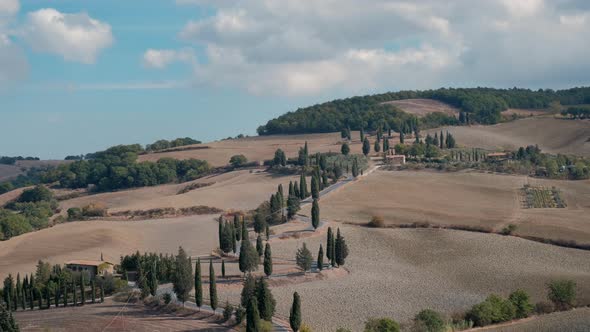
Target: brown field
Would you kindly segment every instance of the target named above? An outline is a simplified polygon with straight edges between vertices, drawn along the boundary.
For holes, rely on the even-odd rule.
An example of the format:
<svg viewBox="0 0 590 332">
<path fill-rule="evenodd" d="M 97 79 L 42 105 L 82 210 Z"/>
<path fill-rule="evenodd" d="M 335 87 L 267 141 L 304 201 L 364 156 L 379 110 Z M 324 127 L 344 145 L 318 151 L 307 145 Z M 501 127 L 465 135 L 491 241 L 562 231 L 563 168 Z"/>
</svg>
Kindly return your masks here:
<svg viewBox="0 0 590 332">
<path fill-rule="evenodd" d="M 241 139 L 225 140 L 202 144 L 211 148 L 204 149 L 147 154 L 138 156 L 140 161 L 155 161 L 161 158 L 168 157 L 179 159 L 187 159 L 192 158 L 206 160 L 214 166 L 223 166 L 228 164 L 231 156 L 238 154 L 242 154 L 246 156 L 249 161 L 260 161 L 269 160 L 274 157 L 274 152 L 279 148 L 284 150 L 288 158 L 297 157 L 298 149 L 308 142 L 310 153 L 323 152 L 340 152 L 341 144 L 340 133 L 327 133 L 325 134 L 316 134 L 250 137 Z M 359 136 L 358 132 L 352 133 L 353 142 L 351 145 L 351 150 L 361 152 L 361 145 L 358 140 Z"/>
<path fill-rule="evenodd" d="M 70 161 L 56 160 L 23 160 L 19 161 L 16 161 L 15 165 L 6 165 L 0 164 L 0 182 L 14 178 L 23 173 L 28 169 L 36 167 L 53 166 L 57 166 L 63 163 L 67 163 Z"/>
<path fill-rule="evenodd" d="M 542 151 L 555 154 L 560 153 L 584 156 L 590 156 L 590 121 L 558 119 L 547 117 L 532 117 L 490 126 L 473 126 L 445 127 L 441 129 L 450 132 L 455 138 L 459 146 L 474 147 L 487 149 L 514 150 L 522 146 L 538 144 Z M 431 133 L 439 132 L 441 128 L 427 131 Z"/>
<path fill-rule="evenodd" d="M 131 303 L 127 305 L 123 302 L 117 302 L 106 298 L 104 303 L 75 307 L 19 312 L 15 312 L 15 317 L 20 327 L 20 331 L 114 331 L 217 331 L 232 331 L 227 328 L 216 323 L 215 318 L 208 313 L 184 310 L 181 314 L 164 313 L 138 303 Z"/>
<path fill-rule="evenodd" d="M 102 251 L 105 260 L 118 263 L 121 255 L 133 253 L 137 250 L 144 252 L 176 253 L 179 246 L 183 246 L 189 255 L 208 255 L 217 245 L 217 223 L 215 219 L 218 215 L 204 215 L 167 219 L 143 221 L 85 221 L 60 224 L 53 227 L 21 235 L 6 241 L 0 241 L 0 279 L 9 274 L 34 272 L 35 266 L 38 260 L 43 260 L 55 264 L 61 264 L 74 259 L 98 259 Z"/>
<path fill-rule="evenodd" d="M 431 99 L 406 99 L 402 100 L 398 100 L 381 103 L 384 104 L 388 104 L 393 105 L 406 112 L 417 116 L 422 117 L 430 113 L 439 112 L 444 113 L 448 115 L 456 115 L 460 112 L 458 109 L 446 103 Z"/>
<path fill-rule="evenodd" d="M 550 109 L 526 109 L 510 108 L 502 112 L 502 116 L 503 115 L 509 116 L 515 114 L 519 116 L 536 116 L 548 114 L 549 110 Z"/>
<path fill-rule="evenodd" d="M 587 308 L 579 308 L 571 311 L 554 313 L 540 316 L 525 320 L 513 323 L 503 324 L 499 326 L 493 326 L 477 329 L 473 329 L 473 331 L 486 331 L 509 332 L 527 332 L 550 331 L 584 332 L 590 331 L 590 308 L 586 307 Z"/>
<path fill-rule="evenodd" d="M 535 179 L 526 177 L 468 172 L 446 173 L 434 171 L 383 171 L 379 170 L 342 188 L 322 199 L 320 204 L 322 217 L 338 221 L 344 221 L 363 224 L 369 221 L 372 215 L 381 215 L 387 224 L 397 225 L 418 222 L 428 222 L 433 224 L 478 226 L 499 230 L 511 223 L 517 225 L 517 234 L 550 238 L 573 240 L 584 243 L 590 243 L 590 181 L 566 181 Z M 537 186 L 551 187 L 555 186 L 560 189 L 568 206 L 562 209 L 522 209 L 518 191 L 526 183 Z M 302 211 L 309 214 L 309 206 Z"/>
<path fill-rule="evenodd" d="M 144 210 L 169 207 L 178 208 L 201 205 L 225 209 L 246 210 L 255 208 L 277 190 L 278 184 L 283 184 L 284 190 L 288 190 L 289 181 L 300 179 L 296 176 L 276 176 L 263 172 L 244 170 L 209 176 L 190 182 L 126 190 L 79 197 L 61 202 L 61 207 L 64 212 L 71 207 L 81 207 L 93 203 L 99 203 L 104 205 L 112 212 L 131 210 Z M 215 184 L 195 189 L 183 194 L 177 195 L 179 190 L 193 183 L 211 183 Z"/>
<path fill-rule="evenodd" d="M 492 293 L 507 295 L 518 287 L 527 290 L 535 301 L 545 300 L 545 283 L 554 278 L 571 278 L 577 281 L 581 303 L 588 303 L 590 299 L 590 252 L 547 245 L 513 237 L 451 230 L 417 229 L 371 229 L 348 225 L 339 225 L 346 239 L 350 253 L 345 268 L 351 272 L 343 276 L 301 283 L 273 286 L 272 290 L 277 302 L 278 316 L 288 317 L 293 292 L 298 291 L 302 299 L 303 321 L 311 325 L 313 331 L 333 331 L 340 326 L 359 332 L 368 317 L 391 317 L 406 324 L 420 309 L 431 308 L 447 314 L 466 310 Z M 294 258 L 296 249 L 305 242 L 315 257 L 321 242 L 325 245 L 325 235 L 317 237 L 272 241 L 273 257 Z M 226 289 L 220 291 L 220 298 L 239 301 L 240 288 Z"/>
</svg>

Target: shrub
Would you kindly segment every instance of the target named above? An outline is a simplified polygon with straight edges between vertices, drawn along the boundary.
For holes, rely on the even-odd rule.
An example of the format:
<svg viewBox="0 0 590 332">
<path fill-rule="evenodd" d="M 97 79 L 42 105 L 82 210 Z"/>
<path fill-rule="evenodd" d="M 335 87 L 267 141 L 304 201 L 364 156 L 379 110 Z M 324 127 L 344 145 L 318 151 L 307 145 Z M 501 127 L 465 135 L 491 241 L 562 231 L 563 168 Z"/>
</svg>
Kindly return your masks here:
<svg viewBox="0 0 590 332">
<path fill-rule="evenodd" d="M 502 298 L 496 295 L 491 295 L 481 303 L 475 305 L 466 315 L 466 319 L 473 321 L 476 326 L 483 326 L 506 321 L 513 319 L 515 315 L 515 307 L 510 301 L 502 299 Z"/>
<path fill-rule="evenodd" d="M 18 199 L 18 202 L 24 203 L 29 202 L 52 201 L 53 197 L 53 193 L 43 185 L 38 185 L 31 189 L 24 190 Z"/>
<path fill-rule="evenodd" d="M 260 320 L 260 332 L 272 332 L 273 330 L 273 326 L 271 322 L 263 320 Z"/>
<path fill-rule="evenodd" d="M 164 302 L 166 305 L 170 304 L 170 303 L 172 299 L 171 294 L 169 293 L 165 293 L 163 296 Z"/>
<path fill-rule="evenodd" d="M 513 224 L 509 224 L 509 225 L 505 227 L 501 230 L 501 234 L 504 235 L 511 235 L 517 228 L 517 226 Z"/>
<path fill-rule="evenodd" d="M 302 324 L 299 330 L 299 332 L 312 332 L 312 330 L 309 325 L 305 324 Z"/>
<path fill-rule="evenodd" d="M 244 308 L 240 305 L 235 309 L 235 312 L 236 324 L 241 324 L 246 314 L 246 312 Z"/>
<path fill-rule="evenodd" d="M 72 207 L 67 210 L 68 218 L 67 216 L 68 221 L 73 221 L 82 220 L 83 218 L 82 210 L 80 208 L 76 207 Z"/>
<path fill-rule="evenodd" d="M 244 155 L 240 154 L 241 155 L 235 155 L 231 157 L 229 163 L 230 163 L 232 167 L 239 167 L 243 166 L 248 163 L 248 161 L 246 157 Z"/>
<path fill-rule="evenodd" d="M 446 324 L 441 314 L 433 310 L 429 309 L 426 309 L 421 311 L 415 316 L 414 320 L 419 326 L 424 327 L 420 330 L 427 332 L 444 332 L 446 329 Z"/>
<path fill-rule="evenodd" d="M 533 309 L 533 305 L 530 302 L 530 298 L 529 294 L 525 291 L 519 289 L 510 294 L 508 300 L 514 305 L 515 309 L 515 318 L 524 318 L 528 317 Z"/>
<path fill-rule="evenodd" d="M 234 310 L 233 306 L 228 302 L 227 301 L 224 309 L 223 312 L 223 320 L 226 321 L 230 320 Z"/>
<path fill-rule="evenodd" d="M 102 204 L 96 203 L 92 203 L 82 208 L 82 215 L 86 217 L 102 217 L 107 216 L 107 208 Z"/>
<path fill-rule="evenodd" d="M 385 224 L 383 218 L 380 216 L 373 216 L 369 222 L 367 224 L 368 227 L 377 228 L 381 228 L 385 227 Z"/>
<path fill-rule="evenodd" d="M 575 299 L 576 295 L 576 283 L 571 280 L 555 280 L 547 283 L 548 293 L 547 297 L 554 305 L 556 310 L 567 310 L 574 306 Z"/>
<path fill-rule="evenodd" d="M 545 301 L 541 301 L 535 304 L 535 312 L 538 314 L 545 314 L 552 313 L 554 310 L 555 309 L 553 304 L 550 302 Z"/>
<path fill-rule="evenodd" d="M 387 318 L 369 318 L 367 322 L 365 323 L 365 327 L 364 332 L 399 332 L 400 328 L 399 324 L 395 321 L 391 319 Z"/>
</svg>

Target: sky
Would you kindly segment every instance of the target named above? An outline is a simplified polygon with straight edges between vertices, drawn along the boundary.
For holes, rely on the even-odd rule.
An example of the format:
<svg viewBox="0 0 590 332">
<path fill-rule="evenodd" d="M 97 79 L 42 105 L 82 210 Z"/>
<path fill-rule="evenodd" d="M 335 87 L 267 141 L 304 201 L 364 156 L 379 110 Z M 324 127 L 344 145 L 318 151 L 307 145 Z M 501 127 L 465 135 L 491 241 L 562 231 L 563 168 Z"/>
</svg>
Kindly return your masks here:
<svg viewBox="0 0 590 332">
<path fill-rule="evenodd" d="M 61 159 L 68 155 L 92 152 L 117 144 L 149 143 L 162 138 L 190 137 L 206 141 L 244 134 L 254 135 L 258 126 L 283 113 L 337 98 L 399 90 L 486 86 L 498 87 L 557 88 L 590 85 L 590 0 L 414 0 L 75 0 L 0 0 L 0 155 L 37 156 L 43 159 Z"/>
</svg>

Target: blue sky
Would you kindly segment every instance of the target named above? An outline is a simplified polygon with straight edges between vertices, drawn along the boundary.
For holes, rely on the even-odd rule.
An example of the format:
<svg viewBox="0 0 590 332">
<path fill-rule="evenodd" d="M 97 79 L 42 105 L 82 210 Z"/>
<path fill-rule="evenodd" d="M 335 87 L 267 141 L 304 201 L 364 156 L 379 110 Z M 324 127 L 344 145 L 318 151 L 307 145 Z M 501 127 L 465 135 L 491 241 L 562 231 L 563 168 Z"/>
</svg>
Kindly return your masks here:
<svg viewBox="0 0 590 332">
<path fill-rule="evenodd" d="M 483 0 L 476 3 L 460 0 L 445 2 L 430 0 L 408 2 L 393 0 L 340 0 L 335 12 L 335 1 L 171 0 L 0 0 L 0 116 L 3 125 L 0 134 L 0 155 L 27 155 L 60 159 L 67 155 L 91 152 L 116 144 L 137 143 L 145 144 L 160 138 L 190 137 L 207 141 L 243 133 L 254 134 L 257 126 L 278 115 L 297 108 L 340 97 L 393 90 L 435 88 L 443 86 L 549 87 L 558 88 L 590 84 L 586 74 L 590 69 L 590 47 L 586 41 L 590 28 L 590 9 L 584 1 L 568 0 L 542 1 Z"/>
</svg>

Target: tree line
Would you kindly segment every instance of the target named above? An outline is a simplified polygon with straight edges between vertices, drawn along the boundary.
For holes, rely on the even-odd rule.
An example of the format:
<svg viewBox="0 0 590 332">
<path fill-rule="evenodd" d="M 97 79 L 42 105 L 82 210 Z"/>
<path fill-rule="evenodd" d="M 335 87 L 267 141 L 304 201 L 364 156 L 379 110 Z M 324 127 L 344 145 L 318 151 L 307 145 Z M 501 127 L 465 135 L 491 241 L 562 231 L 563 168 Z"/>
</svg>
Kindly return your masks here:
<svg viewBox="0 0 590 332">
<path fill-rule="evenodd" d="M 501 120 L 501 112 L 509 108 L 546 108 L 553 102 L 557 101 L 564 105 L 572 105 L 590 103 L 590 87 L 582 87 L 563 90 L 540 89 L 535 91 L 528 89 L 460 88 L 443 88 L 435 90 L 415 91 L 402 91 L 340 99 L 299 109 L 293 112 L 287 113 L 269 121 L 257 129 L 259 135 L 307 133 L 335 132 L 343 129 L 341 128 L 376 130 L 381 127 L 389 127 L 399 132 L 404 131 L 402 127 L 413 127 L 412 123 L 419 124 L 422 129 L 446 125 L 475 122 L 483 124 L 495 124 Z M 444 102 L 461 109 L 460 119 L 442 114 L 429 115 L 421 119 L 401 111 L 390 105 L 384 105 L 383 102 L 411 98 L 429 98 Z"/>
<path fill-rule="evenodd" d="M 9 165 L 14 165 L 17 161 L 28 160 L 35 160 L 37 161 L 41 159 L 37 157 L 27 157 L 17 156 L 13 157 L 5 156 L 0 156 L 0 164 Z"/>
<path fill-rule="evenodd" d="M 570 107 L 566 109 L 561 112 L 561 115 L 570 117 L 573 119 L 589 119 L 590 117 L 590 107 L 588 106 L 579 106 L 577 107 Z"/>
<path fill-rule="evenodd" d="M 19 197 L 15 200 L 6 204 L 4 208 L 0 208 L 0 240 L 6 240 L 24 233 L 45 228 L 49 226 L 49 218 L 57 212 L 58 208 L 58 204 L 54 197 L 52 192 L 43 185 L 38 185 L 33 188 L 24 190 Z"/>
</svg>

